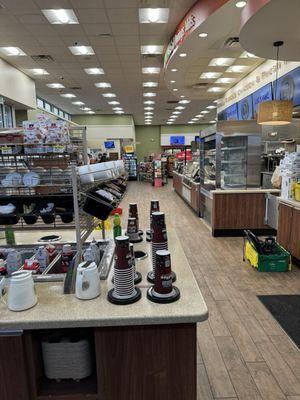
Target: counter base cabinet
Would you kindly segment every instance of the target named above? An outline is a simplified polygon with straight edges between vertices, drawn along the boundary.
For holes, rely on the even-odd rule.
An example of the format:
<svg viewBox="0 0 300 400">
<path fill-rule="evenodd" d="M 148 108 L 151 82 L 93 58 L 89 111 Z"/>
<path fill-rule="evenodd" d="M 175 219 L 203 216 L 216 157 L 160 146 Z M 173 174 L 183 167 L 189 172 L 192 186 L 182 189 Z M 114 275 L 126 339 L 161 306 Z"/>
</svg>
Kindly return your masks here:
<svg viewBox="0 0 300 400">
<path fill-rule="evenodd" d="M 277 236 L 277 241 L 296 258 L 300 261 L 300 210 L 284 204 L 280 203 L 279 206 L 278 229 Z"/>
<path fill-rule="evenodd" d="M 191 400 L 196 400 L 196 324 L 182 324 L 178 325 L 163 325 L 96 329 L 95 336 L 97 359 L 99 400 Z"/>
<path fill-rule="evenodd" d="M 31 400 L 29 393 L 29 388 L 27 376 L 26 358 L 24 353 L 23 336 L 4 337 L 0 336 L 0 400 Z"/>
<path fill-rule="evenodd" d="M 173 187 L 177 194 L 195 211 L 198 216 L 200 216 L 200 185 L 195 183 L 191 182 L 188 185 L 183 182 L 183 175 L 178 175 L 175 171 L 173 174 Z"/>
</svg>

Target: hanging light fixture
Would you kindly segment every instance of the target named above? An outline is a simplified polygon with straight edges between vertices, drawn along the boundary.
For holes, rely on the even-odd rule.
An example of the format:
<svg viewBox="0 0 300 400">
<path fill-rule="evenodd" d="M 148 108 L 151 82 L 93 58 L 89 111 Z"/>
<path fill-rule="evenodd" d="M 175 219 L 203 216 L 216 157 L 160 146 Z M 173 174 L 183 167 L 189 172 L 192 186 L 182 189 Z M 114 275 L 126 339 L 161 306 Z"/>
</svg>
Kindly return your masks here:
<svg viewBox="0 0 300 400">
<path fill-rule="evenodd" d="M 277 48 L 277 53 L 276 62 L 277 60 L 276 69 L 276 79 L 273 88 L 273 101 L 268 101 L 260 103 L 258 107 L 258 114 L 257 123 L 263 125 L 285 125 L 291 123 L 292 119 L 293 103 L 289 100 L 276 100 L 276 96 L 278 79 L 279 53 L 279 48 L 285 43 L 282 41 L 273 42 L 273 46 Z"/>
</svg>

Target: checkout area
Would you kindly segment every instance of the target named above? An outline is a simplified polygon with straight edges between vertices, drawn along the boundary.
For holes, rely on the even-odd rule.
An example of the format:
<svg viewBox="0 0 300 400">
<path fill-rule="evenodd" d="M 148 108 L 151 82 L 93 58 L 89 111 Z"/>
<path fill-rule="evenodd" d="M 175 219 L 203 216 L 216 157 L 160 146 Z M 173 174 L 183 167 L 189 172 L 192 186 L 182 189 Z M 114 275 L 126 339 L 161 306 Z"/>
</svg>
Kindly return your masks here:
<svg viewBox="0 0 300 400">
<path fill-rule="evenodd" d="M 300 202 L 283 197 L 289 197 L 281 194 L 280 188 L 273 187 L 271 179 L 275 169 L 283 158 L 286 152 L 292 153 L 296 151 L 296 140 L 280 140 L 281 131 L 275 138 L 265 128 L 252 121 L 219 121 L 216 126 L 211 126 L 200 133 L 199 143 L 193 144 L 194 150 L 192 160 L 183 167 L 175 168 L 173 175 L 173 183 L 174 189 L 205 223 L 211 231 L 213 236 L 243 236 L 243 230 L 248 229 L 259 235 L 277 235 L 278 242 L 286 248 L 295 257 L 300 259 L 300 248 L 298 244 L 300 240 Z M 299 126 L 295 123 L 297 130 Z"/>
</svg>

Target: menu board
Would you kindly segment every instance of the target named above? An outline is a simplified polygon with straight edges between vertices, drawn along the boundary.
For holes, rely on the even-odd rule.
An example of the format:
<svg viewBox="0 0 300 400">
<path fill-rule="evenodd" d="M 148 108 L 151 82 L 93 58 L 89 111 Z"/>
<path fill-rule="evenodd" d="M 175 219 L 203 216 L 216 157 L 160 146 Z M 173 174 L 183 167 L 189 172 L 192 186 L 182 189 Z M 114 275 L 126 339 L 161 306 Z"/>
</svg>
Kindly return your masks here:
<svg viewBox="0 0 300 400">
<path fill-rule="evenodd" d="M 238 120 L 249 120 L 253 119 L 253 102 L 252 95 L 250 95 L 245 98 L 239 101 L 238 104 Z"/>
<path fill-rule="evenodd" d="M 263 102 L 270 101 L 273 99 L 272 92 L 272 84 L 270 83 L 266 85 L 254 92 L 252 96 L 253 96 L 253 102 L 254 116 L 256 119 L 258 110 L 258 105 Z"/>
<path fill-rule="evenodd" d="M 185 136 L 170 136 L 170 145 L 184 145 L 185 143 Z"/>
<path fill-rule="evenodd" d="M 286 74 L 278 79 L 276 87 L 276 99 L 281 100 L 292 100 L 294 106 L 300 105 L 300 66 L 294 70 Z"/>
</svg>

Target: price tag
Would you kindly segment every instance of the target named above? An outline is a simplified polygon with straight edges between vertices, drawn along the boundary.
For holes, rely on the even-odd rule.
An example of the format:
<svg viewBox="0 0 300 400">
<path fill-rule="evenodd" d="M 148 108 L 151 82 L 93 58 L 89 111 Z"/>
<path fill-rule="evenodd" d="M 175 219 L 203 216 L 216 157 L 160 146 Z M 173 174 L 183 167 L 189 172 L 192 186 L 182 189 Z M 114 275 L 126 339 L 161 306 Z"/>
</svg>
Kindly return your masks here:
<svg viewBox="0 0 300 400">
<path fill-rule="evenodd" d="M 54 145 L 53 148 L 53 153 L 63 153 L 65 149 L 65 146 L 59 145 Z"/>
<path fill-rule="evenodd" d="M 6 146 L 5 147 L 1 147 L 1 153 L 4 154 L 12 154 L 13 152 L 12 147 Z"/>
</svg>

